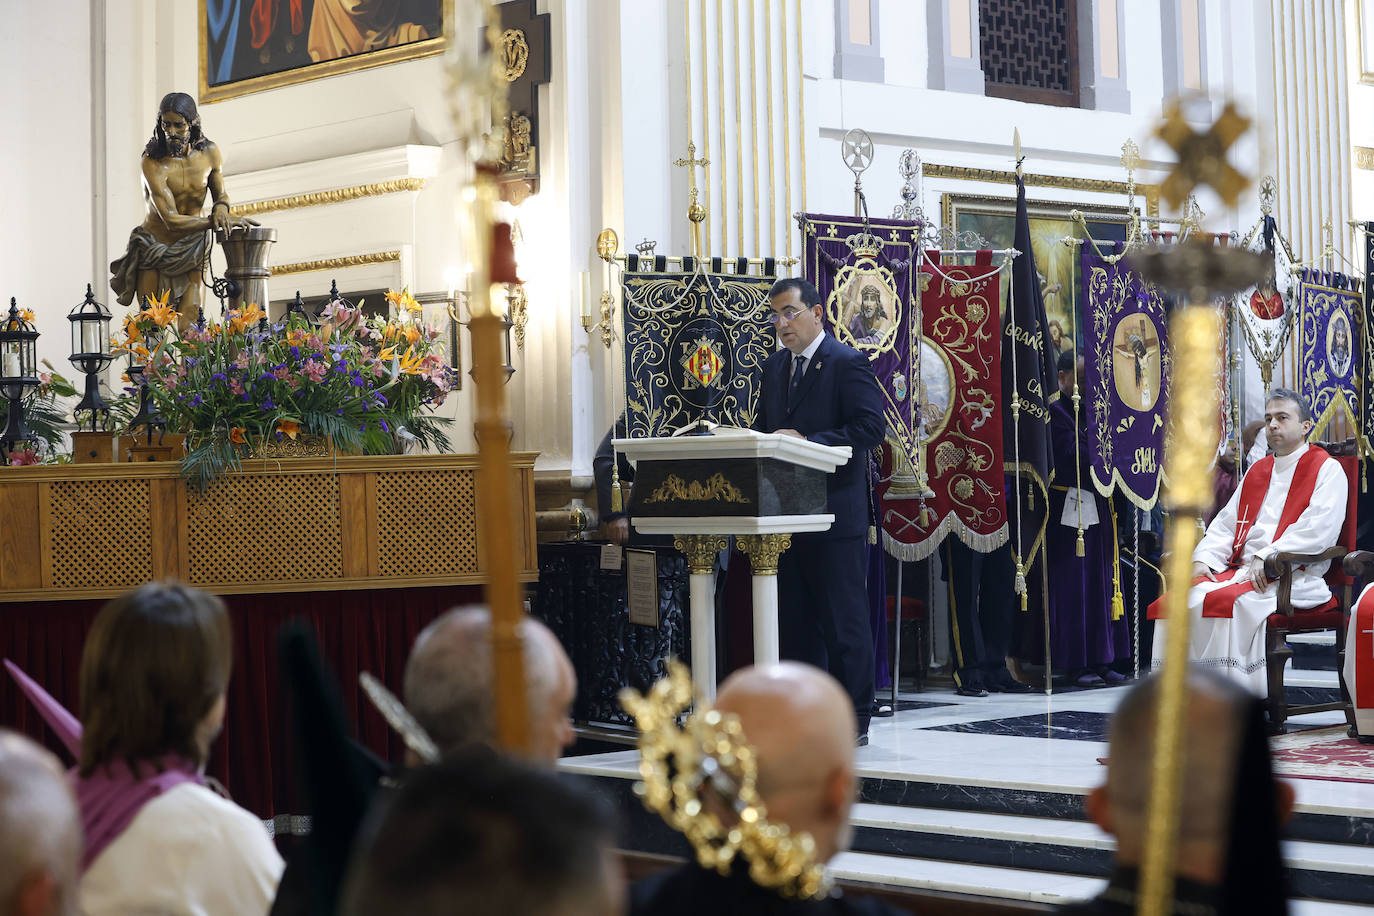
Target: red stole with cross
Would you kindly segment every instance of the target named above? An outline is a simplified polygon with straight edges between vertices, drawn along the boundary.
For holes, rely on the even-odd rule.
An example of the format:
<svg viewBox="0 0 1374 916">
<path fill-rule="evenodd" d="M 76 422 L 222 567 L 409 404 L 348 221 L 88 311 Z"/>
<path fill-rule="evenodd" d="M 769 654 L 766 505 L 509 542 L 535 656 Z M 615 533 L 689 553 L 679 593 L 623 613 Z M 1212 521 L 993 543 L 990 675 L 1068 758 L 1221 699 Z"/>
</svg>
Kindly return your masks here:
<svg viewBox="0 0 1374 916">
<path fill-rule="evenodd" d="M 1229 582 L 1241 569 L 1243 548 L 1269 488 L 1275 461 L 1274 456 L 1267 456 L 1254 464 L 1242 481 L 1232 553 L 1225 571 L 1214 576 L 1214 581 Z M 1310 445 L 1298 461 L 1273 538 L 1276 542 L 1289 526 L 1298 519 L 1310 503 L 1320 467 L 1329 457 L 1325 450 Z M 1249 579 L 1209 591 L 1203 598 L 1202 618 L 1232 618 L 1235 599 L 1254 589 Z M 1153 620 L 1164 619 L 1165 594 L 1149 605 L 1147 617 Z M 1208 581 L 1205 577 L 1196 577 L 1192 584 Z"/>
<path fill-rule="evenodd" d="M 1346 687 L 1350 692 L 1354 707 L 1358 710 L 1374 710 L 1374 589 L 1366 589 L 1350 615 L 1347 643 L 1347 671 L 1353 670 L 1354 678 L 1347 678 Z M 1353 653 L 1353 667 L 1349 662 Z"/>
</svg>

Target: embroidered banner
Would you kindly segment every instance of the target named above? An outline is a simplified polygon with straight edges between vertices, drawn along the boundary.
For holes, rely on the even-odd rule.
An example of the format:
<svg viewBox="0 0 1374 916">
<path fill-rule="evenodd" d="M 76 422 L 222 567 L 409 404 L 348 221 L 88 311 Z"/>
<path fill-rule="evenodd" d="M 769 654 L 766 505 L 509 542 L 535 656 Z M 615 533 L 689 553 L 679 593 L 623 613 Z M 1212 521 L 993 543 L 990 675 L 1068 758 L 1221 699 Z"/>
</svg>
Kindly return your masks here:
<svg viewBox="0 0 1374 916">
<path fill-rule="evenodd" d="M 773 328 L 767 321 L 766 293 L 776 278 L 767 266 L 762 277 L 745 275 L 746 264 L 727 262 L 739 272 L 724 272 L 720 258 L 702 266 L 686 258 L 681 272 L 666 272 L 665 258 L 643 259 L 630 255 L 622 280 L 625 369 L 624 374 L 629 436 L 633 438 L 664 436 L 703 417 L 724 425 L 750 427 L 754 422 L 763 363 L 776 347 Z"/>
<path fill-rule="evenodd" d="M 1235 298 L 1234 305 L 1247 347 L 1261 368 L 1261 377 L 1267 389 L 1272 378 L 1272 371 L 1286 347 L 1295 312 L 1292 307 L 1292 257 L 1287 245 L 1278 232 L 1274 218 L 1266 214 L 1244 243 L 1250 249 L 1268 255 L 1271 259 L 1266 275 L 1257 285 L 1241 291 Z"/>
<path fill-rule="evenodd" d="M 999 321 L 1000 277 L 985 254 L 972 266 L 936 266 L 930 252 L 917 280 L 923 329 L 914 363 L 921 420 L 917 428 L 918 464 L 889 437 L 882 448 L 882 472 L 877 488 L 881 502 L 884 546 L 890 554 L 906 561 L 923 559 L 935 550 L 950 531 L 975 551 L 990 552 L 1007 542 L 1008 529 L 1003 481 L 1003 443 L 1001 434 Z M 928 476 L 929 493 L 923 501 L 920 474 Z"/>
<path fill-rule="evenodd" d="M 1105 497 L 1119 489 L 1136 507 L 1149 510 L 1158 498 L 1170 361 L 1166 337 L 1166 302 L 1161 290 L 1147 283 L 1120 258 L 1121 244 L 1115 245 L 1112 253 L 1100 256 L 1090 243 L 1081 248 L 1081 262 L 1087 299 L 1088 324 L 1085 351 L 1086 401 L 1091 444 L 1091 474 L 1095 487 Z"/>
<path fill-rule="evenodd" d="M 1374 390 L 1374 353 L 1368 345 L 1363 350 L 1364 356 L 1362 378 L 1363 385 L 1361 400 L 1362 415 L 1361 434 L 1366 444 L 1374 443 Z M 1363 224 L 1365 244 L 1365 279 L 1363 287 L 1363 327 L 1367 330 L 1374 327 L 1374 283 L 1370 283 L 1374 275 L 1374 220 Z"/>
<path fill-rule="evenodd" d="M 919 242 L 919 229 L 914 223 L 896 220 L 851 218 L 805 214 L 800 220 L 804 241 L 803 276 L 817 287 L 824 305 L 826 331 L 840 341 L 868 355 L 884 396 L 888 438 L 913 464 L 916 460 L 912 395 L 914 268 Z"/>
<path fill-rule="evenodd" d="M 1308 438 L 1317 442 L 1336 423 L 1342 436 L 1351 431 L 1364 438 L 1358 418 L 1362 377 L 1362 352 L 1361 313 L 1363 305 L 1354 281 L 1342 275 L 1304 269 L 1297 284 L 1298 315 L 1299 392 L 1307 402 L 1313 414 L 1314 426 Z"/>
<path fill-rule="evenodd" d="M 1006 521 L 1000 474 L 1001 461 L 1000 408 L 995 397 L 1000 384 L 996 327 L 1000 301 L 999 274 L 986 257 L 974 268 L 920 268 L 920 228 L 908 221 L 805 214 L 800 220 L 805 243 L 803 275 L 816 285 L 825 306 L 825 328 L 840 341 L 868 354 L 884 394 L 888 430 L 881 452 L 881 478 L 878 484 L 885 550 L 907 561 L 928 557 L 951 530 L 976 551 L 990 551 L 1006 541 Z M 925 334 L 915 333 L 918 310 Z"/>
</svg>

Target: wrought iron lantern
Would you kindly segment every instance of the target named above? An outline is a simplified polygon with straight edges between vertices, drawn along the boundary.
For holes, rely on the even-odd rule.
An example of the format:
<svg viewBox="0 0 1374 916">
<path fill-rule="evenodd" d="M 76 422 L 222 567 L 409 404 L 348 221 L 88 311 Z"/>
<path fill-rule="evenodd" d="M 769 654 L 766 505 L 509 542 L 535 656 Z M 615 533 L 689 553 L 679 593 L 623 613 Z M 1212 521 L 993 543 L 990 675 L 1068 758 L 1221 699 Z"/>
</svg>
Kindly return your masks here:
<svg viewBox="0 0 1374 916">
<path fill-rule="evenodd" d="M 308 327 L 316 326 L 319 320 L 308 312 L 299 291 L 297 291 L 293 300 L 289 304 L 283 319 L 283 326 L 289 326 L 294 318 Z M 337 285 L 333 288 L 337 292 Z"/>
<path fill-rule="evenodd" d="M 23 403 L 26 390 L 39 386 L 36 355 L 36 341 L 39 335 L 32 322 L 19 311 L 16 298 L 12 297 L 8 314 L 0 323 L 0 392 L 8 402 L 6 429 L 0 436 L 0 454 L 8 455 L 18 442 L 32 442 L 35 438 L 28 426 Z"/>
<path fill-rule="evenodd" d="M 90 411 L 92 432 L 97 432 L 101 413 L 108 419 L 110 405 L 101 396 L 98 376 L 112 359 L 109 348 L 111 313 L 103 304 L 95 300 L 91 285 L 88 284 L 84 300 L 70 311 L 68 317 L 71 326 L 72 352 L 69 358 L 74 367 L 86 375 L 86 386 L 82 400 L 74 407 L 75 412 Z"/>
<path fill-rule="evenodd" d="M 159 442 L 165 430 L 166 424 L 151 399 L 144 378 L 147 366 L 136 363 L 136 356 L 131 351 L 128 375 L 131 383 L 139 390 L 139 407 L 137 413 L 129 422 L 129 430 L 134 431 L 141 427 L 146 428 L 146 441 L 151 446 L 154 428 L 159 431 Z M 141 297 L 140 311 L 147 311 L 151 304 L 146 297 Z M 150 354 L 155 343 L 144 338 Z"/>
</svg>

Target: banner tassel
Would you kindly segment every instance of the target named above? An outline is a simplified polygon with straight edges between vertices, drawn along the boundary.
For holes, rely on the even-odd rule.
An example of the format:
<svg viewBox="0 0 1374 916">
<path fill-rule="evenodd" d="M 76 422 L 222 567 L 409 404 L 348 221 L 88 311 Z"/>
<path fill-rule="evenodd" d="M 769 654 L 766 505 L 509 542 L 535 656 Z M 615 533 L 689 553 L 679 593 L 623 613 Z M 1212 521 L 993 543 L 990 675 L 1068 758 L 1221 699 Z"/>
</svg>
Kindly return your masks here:
<svg viewBox="0 0 1374 916">
<path fill-rule="evenodd" d="M 618 471 L 617 462 L 613 460 L 612 468 L 613 472 L 611 488 L 611 513 L 619 513 L 623 511 L 622 494 Z"/>
<path fill-rule="evenodd" d="M 1084 530 L 1080 527 L 1077 531 L 1077 536 L 1075 549 L 1075 553 L 1077 557 L 1081 558 L 1085 557 L 1085 551 Z"/>
<path fill-rule="evenodd" d="M 1361 493 L 1368 493 L 1367 473 L 1368 459 L 1361 459 Z"/>
<path fill-rule="evenodd" d="M 1018 558 L 1015 576 L 1015 590 L 1020 596 L 1020 607 L 1022 611 L 1028 610 L 1028 596 L 1025 569 Z"/>
<path fill-rule="evenodd" d="M 1113 592 L 1111 607 L 1111 620 L 1116 621 L 1122 619 L 1124 615 L 1124 599 L 1118 582 Z"/>
</svg>

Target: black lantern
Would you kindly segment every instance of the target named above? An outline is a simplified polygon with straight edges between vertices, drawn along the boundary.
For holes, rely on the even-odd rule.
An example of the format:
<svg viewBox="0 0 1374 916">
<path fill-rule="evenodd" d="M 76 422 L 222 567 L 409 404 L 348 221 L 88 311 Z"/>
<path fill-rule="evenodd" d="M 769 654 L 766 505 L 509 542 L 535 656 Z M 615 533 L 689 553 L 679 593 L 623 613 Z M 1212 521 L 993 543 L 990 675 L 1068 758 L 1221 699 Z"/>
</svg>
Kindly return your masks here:
<svg viewBox="0 0 1374 916">
<path fill-rule="evenodd" d="M 298 290 L 294 298 L 289 304 L 283 320 L 283 326 L 288 326 L 294 321 L 308 328 L 313 328 L 320 324 L 319 315 L 312 315 L 307 309 Z M 337 295 L 337 287 L 335 286 L 334 291 Z"/>
<path fill-rule="evenodd" d="M 86 375 L 86 388 L 82 399 L 74 409 L 78 413 L 84 410 L 91 412 L 91 432 L 98 431 L 99 413 L 108 418 L 109 406 L 100 395 L 98 375 L 112 359 L 109 348 L 111 314 L 105 306 L 94 299 L 92 288 L 88 283 L 85 299 L 70 311 L 68 317 L 71 324 L 72 352 L 69 358 L 76 369 Z"/>
<path fill-rule="evenodd" d="M 130 382 L 139 390 L 139 410 L 129 422 L 129 429 L 135 432 L 140 427 L 146 427 L 147 444 L 151 445 L 154 428 L 159 429 L 159 442 L 166 425 L 165 420 L 160 415 L 150 397 L 144 377 L 146 366 L 135 363 L 135 354 L 131 351 L 129 355 L 130 361 L 128 372 Z M 140 312 L 148 311 L 150 305 L 147 297 L 140 297 Z M 145 336 L 145 344 L 150 354 L 156 342 Z"/>
<path fill-rule="evenodd" d="M 12 297 L 8 314 L 0 323 L 0 392 L 8 401 L 7 422 L 4 432 L 0 436 L 0 453 L 7 454 L 20 442 L 32 442 L 34 437 L 27 424 L 23 403 L 26 390 L 37 387 L 40 381 L 37 374 L 36 341 L 39 335 L 32 323 L 20 314 L 16 299 Z"/>
</svg>

